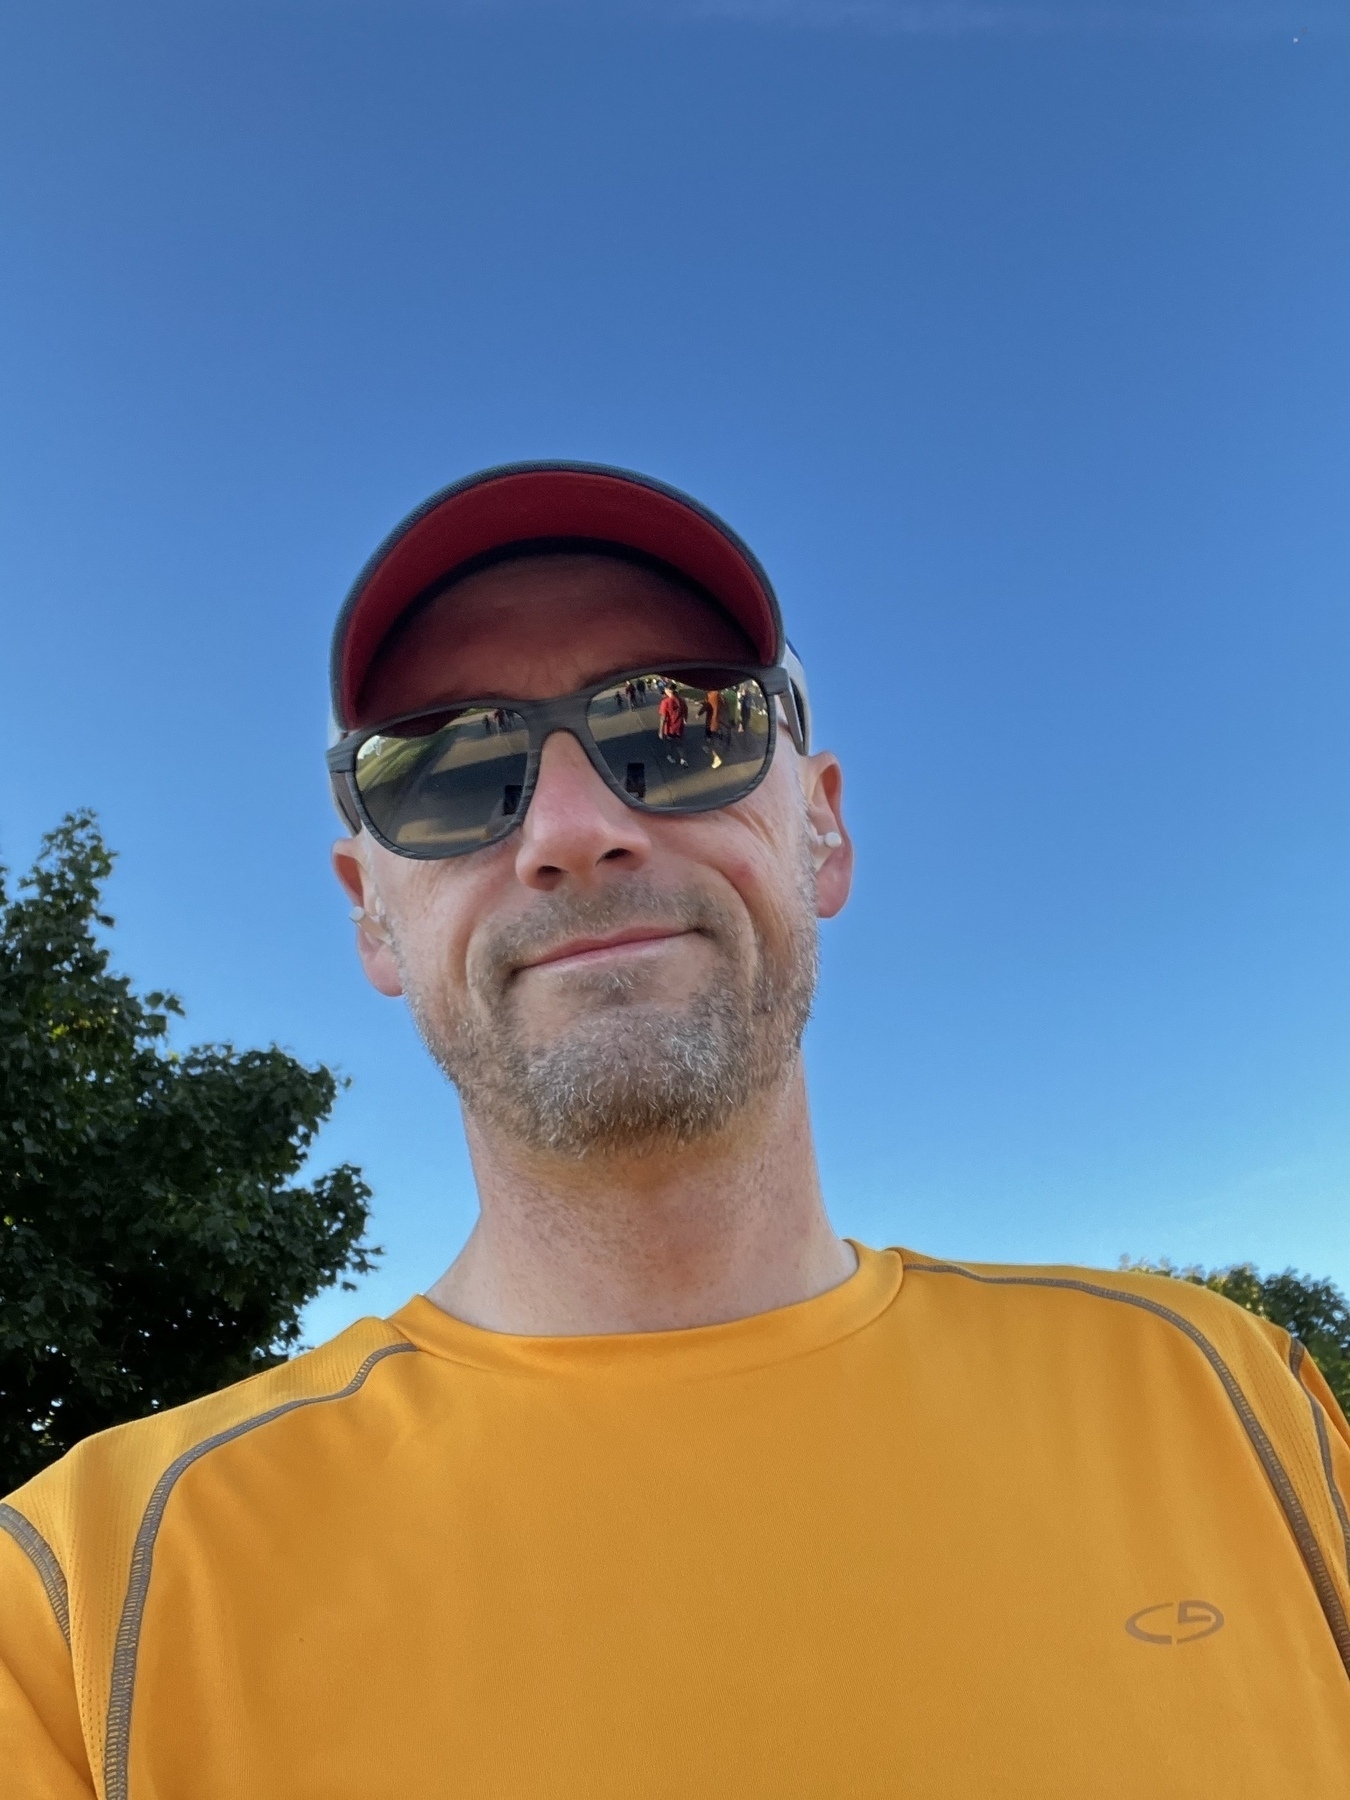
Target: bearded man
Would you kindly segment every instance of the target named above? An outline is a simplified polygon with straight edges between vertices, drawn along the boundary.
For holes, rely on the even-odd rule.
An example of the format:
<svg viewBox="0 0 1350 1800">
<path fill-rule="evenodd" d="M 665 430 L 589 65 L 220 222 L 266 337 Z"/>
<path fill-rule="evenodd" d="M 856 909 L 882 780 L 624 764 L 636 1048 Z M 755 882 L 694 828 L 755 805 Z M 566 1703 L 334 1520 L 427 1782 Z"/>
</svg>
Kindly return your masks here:
<svg viewBox="0 0 1350 1800">
<path fill-rule="evenodd" d="M 1302 1347 L 1205 1290 L 1140 1275 L 963 1265 L 841 1241 L 828 1224 L 813 1154 L 800 1046 L 816 979 L 816 923 L 845 904 L 853 868 L 836 758 L 811 749 L 807 689 L 766 574 L 739 538 L 697 503 L 647 478 L 584 464 L 492 469 L 437 494 L 387 538 L 357 580 L 334 632 L 331 777 L 349 832 L 334 850 L 367 976 L 383 994 L 402 995 L 461 1100 L 482 1210 L 467 1245 L 425 1295 L 241 1386 L 89 1440 L 0 1506 L 0 1792 L 29 1800 L 632 1800 L 636 1796 L 1183 1800 L 1350 1795 L 1350 1435 Z M 738 731 L 695 736 L 670 760 L 658 696 L 686 706 L 718 696 Z"/>
</svg>

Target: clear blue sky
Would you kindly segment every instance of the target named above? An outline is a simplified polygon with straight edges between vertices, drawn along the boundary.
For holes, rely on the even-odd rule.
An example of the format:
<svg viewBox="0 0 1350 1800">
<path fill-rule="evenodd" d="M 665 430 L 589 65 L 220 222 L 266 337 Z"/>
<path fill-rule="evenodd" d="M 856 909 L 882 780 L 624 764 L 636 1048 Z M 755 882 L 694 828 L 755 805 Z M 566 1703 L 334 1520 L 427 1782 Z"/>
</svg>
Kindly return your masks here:
<svg viewBox="0 0 1350 1800">
<path fill-rule="evenodd" d="M 121 860 L 110 893 L 119 966 L 184 998 L 190 1038 L 280 1043 L 353 1077 L 319 1153 L 365 1167 L 388 1260 L 361 1295 L 319 1302 L 310 1330 L 395 1305 L 449 1261 L 473 1215 L 456 1107 L 396 1006 L 365 989 L 326 855 L 333 828 L 323 777 L 326 636 L 341 593 L 382 532 L 433 487 L 494 460 L 557 455 L 628 463 L 689 488 L 732 520 L 768 564 L 812 676 L 822 736 L 844 756 L 861 867 L 853 906 L 825 931 L 824 984 L 808 1047 L 827 1196 L 841 1229 L 956 1256 L 1114 1263 L 1120 1253 L 1302 1267 L 1350 1286 L 1350 607 L 1350 33 L 1338 8 L 1274 3 L 1024 7 L 760 0 L 662 5 L 307 3 L 54 4 L 0 20 L 0 346 L 3 410 L 0 853 L 18 869 L 66 808 L 94 805 Z"/>
</svg>

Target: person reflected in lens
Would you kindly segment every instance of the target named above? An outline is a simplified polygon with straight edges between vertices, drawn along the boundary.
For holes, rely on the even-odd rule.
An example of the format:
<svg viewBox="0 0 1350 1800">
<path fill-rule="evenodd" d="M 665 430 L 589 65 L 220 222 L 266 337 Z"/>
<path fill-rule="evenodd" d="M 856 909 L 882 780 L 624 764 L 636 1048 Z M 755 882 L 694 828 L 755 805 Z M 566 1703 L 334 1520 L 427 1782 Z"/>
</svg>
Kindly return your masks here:
<svg viewBox="0 0 1350 1800">
<path fill-rule="evenodd" d="M 705 739 L 711 752 L 711 765 L 715 770 L 723 765 L 718 742 L 724 734 L 724 704 L 722 692 L 718 689 L 711 689 L 706 692 L 703 706 Z"/>
<path fill-rule="evenodd" d="M 658 710 L 659 720 L 659 734 L 662 740 L 674 746 L 674 753 L 668 755 L 667 760 L 682 767 L 688 766 L 682 747 L 685 726 L 688 714 L 687 704 L 672 682 L 667 682 Z"/>
</svg>

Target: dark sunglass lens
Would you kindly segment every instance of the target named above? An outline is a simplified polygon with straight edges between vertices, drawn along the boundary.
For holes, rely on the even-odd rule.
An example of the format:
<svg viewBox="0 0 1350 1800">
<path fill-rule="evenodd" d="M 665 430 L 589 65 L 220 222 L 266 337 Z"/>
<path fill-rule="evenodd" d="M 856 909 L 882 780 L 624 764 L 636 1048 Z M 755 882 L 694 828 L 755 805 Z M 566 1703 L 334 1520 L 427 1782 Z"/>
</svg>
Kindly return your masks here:
<svg viewBox="0 0 1350 1800">
<path fill-rule="evenodd" d="M 747 791 L 762 774 L 769 750 L 770 703 L 759 683 L 730 671 L 713 669 L 667 675 L 656 672 L 612 684 L 593 697 L 588 706 L 588 726 L 605 762 L 624 792 L 646 808 L 699 810 L 728 805 Z"/>
<path fill-rule="evenodd" d="M 393 846 L 416 855 L 435 856 L 473 849 L 505 833 L 519 812 L 528 761 L 528 732 L 519 714 L 502 708 L 471 708 L 460 712 L 410 721 L 367 739 L 357 753 L 355 779 L 363 804 L 380 834 Z"/>
</svg>

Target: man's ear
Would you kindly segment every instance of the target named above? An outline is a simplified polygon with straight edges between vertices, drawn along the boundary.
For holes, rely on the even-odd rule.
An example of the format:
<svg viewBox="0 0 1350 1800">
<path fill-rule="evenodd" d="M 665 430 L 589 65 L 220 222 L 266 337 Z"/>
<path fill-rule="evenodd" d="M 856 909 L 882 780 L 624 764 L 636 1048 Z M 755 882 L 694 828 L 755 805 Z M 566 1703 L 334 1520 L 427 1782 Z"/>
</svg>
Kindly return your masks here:
<svg viewBox="0 0 1350 1800">
<path fill-rule="evenodd" d="M 842 768 L 832 752 L 819 752 L 802 759 L 801 770 L 816 881 L 817 911 L 821 918 L 833 917 L 842 909 L 850 893 L 854 866 L 854 850 L 842 816 Z"/>
<path fill-rule="evenodd" d="M 396 998 L 404 992 L 376 886 L 368 864 L 370 845 L 363 832 L 359 836 L 340 839 L 332 847 L 332 863 L 339 882 L 353 903 L 352 917 L 357 926 L 357 948 L 366 976 L 379 993 Z"/>
</svg>

